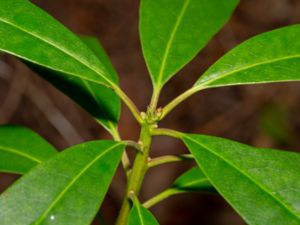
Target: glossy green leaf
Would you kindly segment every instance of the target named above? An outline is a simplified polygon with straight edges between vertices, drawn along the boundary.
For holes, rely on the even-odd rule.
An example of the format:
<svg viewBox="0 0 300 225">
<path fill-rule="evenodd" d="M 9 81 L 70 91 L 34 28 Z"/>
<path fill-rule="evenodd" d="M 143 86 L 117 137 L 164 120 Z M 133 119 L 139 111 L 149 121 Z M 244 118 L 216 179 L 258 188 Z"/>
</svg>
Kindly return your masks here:
<svg viewBox="0 0 300 225">
<path fill-rule="evenodd" d="M 94 52 L 95 56 L 97 56 L 100 61 L 104 66 L 111 76 L 112 75 L 116 80 L 118 77 L 118 75 L 116 71 L 107 54 L 101 44 L 98 40 L 97 38 L 90 36 L 80 36 L 81 40 Z"/>
<path fill-rule="evenodd" d="M 149 210 L 144 207 L 136 200 L 135 199 L 134 204 L 130 212 L 128 221 L 128 225 L 159 225 L 158 221 L 156 219 Z"/>
<path fill-rule="evenodd" d="M 195 86 L 201 88 L 246 84 L 251 84 L 272 82 L 295 81 L 300 81 L 300 43 L 299 39 L 300 33 L 300 25 L 293 25 L 259 35 L 246 41 L 235 48 L 228 53 L 207 70 L 201 78 L 196 82 Z"/>
<path fill-rule="evenodd" d="M 124 148 L 124 144 L 111 141 L 95 141 L 78 145 L 70 148 L 58 154 L 42 164 L 38 165 L 20 179 L 11 187 L 2 194 L 0 198 L 0 211 L 1 225 L 26 225 L 30 224 L 34 225 L 43 224 L 68 225 L 89 225 L 97 212 L 105 195 L 121 157 Z"/>
<path fill-rule="evenodd" d="M 113 132 L 116 128 L 120 116 L 121 104 L 120 99 L 116 93 L 111 89 L 90 82 L 86 82 L 87 91 L 89 91 L 97 104 L 97 107 L 91 108 L 90 113 L 105 127 L 109 130 Z M 95 38 L 86 36 L 81 38 L 83 41 L 95 54 L 103 64 L 110 74 L 112 74 L 117 79 L 118 75 L 105 51 L 98 40 Z M 85 109 L 89 108 L 91 106 L 91 102 L 86 99 L 82 99 L 82 104 Z"/>
<path fill-rule="evenodd" d="M 115 86 L 119 83 L 115 72 L 112 68 L 103 50 L 98 46 L 96 50 L 92 51 L 75 35 L 46 13 L 28 1 L 20 0 L 2 0 L 0 7 L 0 36 L 3 37 L 0 41 L 0 50 L 16 56 L 23 60 L 40 75 L 77 102 L 86 110 L 90 113 L 103 125 L 109 130 L 114 129 L 118 120 L 119 112 L 119 99 L 113 94 L 111 89 L 100 86 L 100 84 L 107 86 Z M 93 47 L 97 46 L 93 43 Z M 94 53 L 98 54 L 98 58 Z"/>
<path fill-rule="evenodd" d="M 7 38 L 1 38 L 0 47 L 3 51 L 13 54 L 21 58 L 45 67 L 68 75 L 67 80 L 76 77 L 97 83 L 102 83 L 109 86 L 113 83 L 116 83 L 116 78 L 108 72 L 104 65 L 100 62 L 90 49 L 85 46 L 78 38 L 58 22 L 46 13 L 28 1 L 20 0 L 2 0 L 0 8 L 0 35 Z"/>
<path fill-rule="evenodd" d="M 54 147 L 38 135 L 30 130 L 26 128 L 15 126 L 0 126 L 0 172 L 5 172 L 12 173 L 23 174 L 27 172 L 35 166 L 45 161 L 54 156 L 57 152 Z"/>
<path fill-rule="evenodd" d="M 186 172 L 176 179 L 172 186 L 172 189 L 176 189 L 176 190 L 185 192 L 194 191 L 209 191 L 213 192 L 214 190 L 208 179 L 201 170 L 200 168 L 196 167 L 194 167 Z"/>
<path fill-rule="evenodd" d="M 277 225 L 287 224 L 292 225 L 296 225 L 300 224 L 300 178 L 299 174 L 300 168 L 300 154 L 269 149 L 259 149 L 221 138 L 199 135 L 184 135 L 183 139 L 199 165 L 212 184 L 217 190 L 250 225 L 264 225 L 268 224 Z"/>
<path fill-rule="evenodd" d="M 140 10 L 140 35 L 144 56 L 155 88 L 161 88 L 170 78 L 196 55 L 207 43 L 224 24 L 229 18 L 238 3 L 238 0 L 184 0 L 142 0 Z"/>
</svg>

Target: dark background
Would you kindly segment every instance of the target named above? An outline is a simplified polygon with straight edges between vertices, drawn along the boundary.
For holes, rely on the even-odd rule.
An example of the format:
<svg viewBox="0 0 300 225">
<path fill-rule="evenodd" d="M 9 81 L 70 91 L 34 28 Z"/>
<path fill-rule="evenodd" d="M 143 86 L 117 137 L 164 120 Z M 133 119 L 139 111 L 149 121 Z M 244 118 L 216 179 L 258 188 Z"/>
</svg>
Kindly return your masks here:
<svg viewBox="0 0 300 225">
<path fill-rule="evenodd" d="M 300 83 L 285 83 L 279 84 L 231 87 L 207 90 L 195 95 L 183 103 L 162 122 L 161 126 L 188 132 L 201 133 L 220 136 L 257 146 L 279 148 L 286 150 L 300 150 L 300 116 Z M 40 134 L 60 150 L 84 141 L 110 137 L 91 117 L 68 98 L 42 80 L 11 56 L 3 55 L 0 58 L 0 124 L 19 124 L 29 127 Z M 141 110 L 145 109 L 151 95 L 151 83 L 142 57 L 138 33 L 138 11 L 139 1 L 123 0 L 34 0 L 35 3 L 48 12 L 76 33 L 96 36 L 101 40 L 120 76 L 121 86 L 135 102 Z M 166 85 L 160 102 L 162 106 L 191 86 L 200 75 L 215 61 L 231 48 L 254 35 L 276 28 L 300 22 L 300 0 L 242 0 L 230 21 L 197 57 Z M 239 225 L 244 223 L 226 202 L 216 195 L 186 194 L 171 198 L 154 207 L 153 211 L 163 225 Z M 194 165 L 190 163 L 178 163 L 160 167 L 150 171 L 146 178 L 141 196 L 145 200 L 167 187 L 179 174 Z M 106 224 L 100 221 L 105 220 L 107 224 L 112 224 L 118 211 L 125 184 L 124 173 L 119 169 L 108 195 L 94 224 Z M 179 142 L 170 138 L 155 138 L 151 156 L 186 153 L 184 146 Z M 124 106 L 119 129 L 123 138 L 136 140 L 139 132 L 138 125 Z M 0 174 L 0 191 L 4 190 L 17 176 Z"/>
</svg>

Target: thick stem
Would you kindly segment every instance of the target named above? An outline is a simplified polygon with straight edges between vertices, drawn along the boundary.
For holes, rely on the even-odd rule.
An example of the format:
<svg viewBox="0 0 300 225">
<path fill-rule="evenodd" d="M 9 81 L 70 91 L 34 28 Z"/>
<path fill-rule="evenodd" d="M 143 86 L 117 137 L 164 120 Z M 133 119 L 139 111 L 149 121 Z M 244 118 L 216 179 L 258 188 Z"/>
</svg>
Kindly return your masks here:
<svg viewBox="0 0 300 225">
<path fill-rule="evenodd" d="M 147 165 L 151 142 L 152 139 L 150 130 L 152 126 L 146 123 L 142 123 L 142 125 L 139 142 L 141 145 L 141 149 L 142 151 L 137 152 L 137 156 L 136 156 L 130 177 L 128 183 L 126 190 L 125 197 L 124 197 L 120 212 L 116 222 L 116 225 L 123 225 L 127 224 L 128 217 L 130 209 L 131 208 L 129 196 L 130 192 L 134 192 L 134 193 L 137 197 L 139 194 L 142 183 L 147 170 Z"/>
</svg>

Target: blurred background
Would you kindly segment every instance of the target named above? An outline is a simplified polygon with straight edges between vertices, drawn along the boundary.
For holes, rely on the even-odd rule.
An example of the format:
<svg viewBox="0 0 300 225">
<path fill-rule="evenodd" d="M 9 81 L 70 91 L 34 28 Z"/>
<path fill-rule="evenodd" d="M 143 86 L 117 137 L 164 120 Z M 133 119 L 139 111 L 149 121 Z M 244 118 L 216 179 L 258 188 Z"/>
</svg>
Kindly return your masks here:
<svg viewBox="0 0 300 225">
<path fill-rule="evenodd" d="M 221 136 L 256 146 L 277 148 L 294 151 L 300 150 L 300 83 L 286 83 L 263 85 L 230 87 L 208 90 L 198 93 L 183 103 L 162 122 L 159 126 L 190 132 Z M 90 116 L 68 98 L 40 78 L 15 58 L 5 55 L 0 55 L 0 124 L 16 124 L 28 127 L 37 132 L 60 150 L 72 145 L 85 141 L 111 137 Z M 122 87 L 134 101 L 141 110 L 145 110 L 151 95 L 152 87 L 142 55 L 138 33 L 138 13 L 139 1 L 124 0 L 35 0 L 33 2 L 48 12 L 77 34 L 94 35 L 101 41 L 119 74 Z M 159 105 L 163 106 L 182 92 L 190 87 L 206 69 L 226 52 L 239 43 L 257 34 L 280 27 L 300 22 L 300 0 L 241 0 L 240 4 L 229 22 L 197 57 L 166 85 Z M 153 208 L 153 212 L 157 217 L 162 225 L 240 225 L 245 224 L 229 205 L 217 195 L 192 194 L 184 194 L 170 198 Z M 147 175 L 140 198 L 145 200 L 168 187 L 176 177 L 187 169 L 193 166 L 192 162 L 170 164 L 153 169 Z M 99 214 L 93 224 L 109 225 L 113 223 L 118 211 L 125 186 L 125 178 L 123 172 L 119 169 Z M 152 156 L 187 153 L 185 147 L 173 138 L 155 138 L 153 145 Z M 138 126 L 127 109 L 123 107 L 120 125 L 120 130 L 124 139 L 137 139 L 139 131 Z M 0 174 L 0 191 L 2 191 L 18 177 L 14 175 Z"/>
</svg>

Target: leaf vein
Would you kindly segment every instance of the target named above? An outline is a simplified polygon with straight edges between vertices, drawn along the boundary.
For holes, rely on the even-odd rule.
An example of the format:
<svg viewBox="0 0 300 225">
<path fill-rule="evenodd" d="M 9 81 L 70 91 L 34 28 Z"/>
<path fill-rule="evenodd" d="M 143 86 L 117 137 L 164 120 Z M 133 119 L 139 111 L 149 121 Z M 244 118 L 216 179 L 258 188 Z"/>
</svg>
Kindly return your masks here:
<svg viewBox="0 0 300 225">
<path fill-rule="evenodd" d="M 63 196 L 72 186 L 92 165 L 102 157 L 110 151 L 120 145 L 122 145 L 122 143 L 118 143 L 114 145 L 107 149 L 98 156 L 84 167 L 77 176 L 74 177 L 68 184 L 60 193 L 54 200 L 52 203 L 39 218 L 34 224 L 36 225 L 41 224 L 41 222 L 45 219 L 48 214 L 56 204 L 57 203 L 58 203 Z"/>
<path fill-rule="evenodd" d="M 141 222 L 141 225 L 145 225 L 144 222 L 141 210 L 140 206 L 141 207 L 139 203 L 136 203 L 136 205 L 138 213 L 139 218 Z"/>
<path fill-rule="evenodd" d="M 67 50 L 46 39 L 44 39 L 33 33 L 9 21 L 5 20 L 2 18 L 0 18 L 0 22 L 1 20 L 2 22 L 18 29 L 23 32 L 26 33 L 31 36 L 57 49 L 61 52 L 70 57 L 74 59 L 78 62 L 83 65 L 90 70 L 94 72 L 111 85 L 114 86 L 112 82 L 113 81 L 111 81 L 105 77 L 105 75 L 99 71 L 98 71 L 90 66 L 85 60 L 81 59 L 75 56 Z"/>
<path fill-rule="evenodd" d="M 14 154 L 19 155 L 25 158 L 27 158 L 35 162 L 39 163 L 43 162 L 42 161 L 38 159 L 23 152 L 20 152 L 20 151 L 16 149 L 10 148 L 4 146 L 0 146 L 0 150 L 6 151 Z"/>
<path fill-rule="evenodd" d="M 208 181 L 210 181 L 206 178 L 202 178 L 204 179 L 199 179 L 189 182 L 188 182 L 184 185 L 188 187 L 195 184 L 199 184 L 204 183 Z"/>
<path fill-rule="evenodd" d="M 175 35 L 181 22 L 183 17 L 190 2 L 190 0 L 186 0 L 183 5 L 179 15 L 178 16 L 175 24 L 173 29 L 172 30 L 169 41 L 167 43 L 165 51 L 159 73 L 158 77 L 157 84 L 160 85 L 166 64 L 171 47 L 175 37 Z"/>
<path fill-rule="evenodd" d="M 297 211 L 296 211 L 287 204 L 281 201 L 277 196 L 273 195 L 271 190 L 267 187 L 262 184 L 258 183 L 255 178 L 252 177 L 242 170 L 241 170 L 238 168 L 233 164 L 223 157 L 212 150 L 208 147 L 202 143 L 191 138 L 187 136 L 184 136 L 189 139 L 193 142 L 203 147 L 208 151 L 222 160 L 230 166 L 238 171 L 252 182 L 257 185 L 260 189 L 266 193 L 271 197 L 278 203 L 283 206 L 283 208 L 287 210 L 288 212 L 299 220 L 300 218 Z"/>
<path fill-rule="evenodd" d="M 225 73 L 219 76 L 218 75 L 217 73 L 207 77 L 206 78 L 204 77 L 203 83 L 199 82 L 198 85 L 202 86 L 206 86 L 213 82 L 229 76 L 233 74 L 253 68 L 263 65 L 271 64 L 273 63 L 291 59 L 300 58 L 300 54 L 295 54 L 297 55 L 292 55 L 284 57 L 276 58 L 271 60 L 267 60 L 259 63 L 255 63 L 250 65 L 239 68 L 240 69 L 233 70 L 227 73 Z"/>
</svg>

